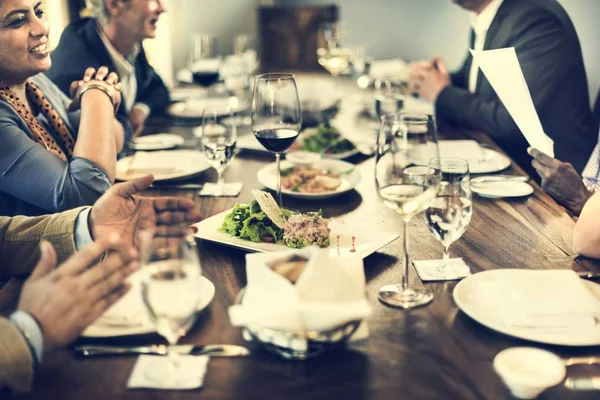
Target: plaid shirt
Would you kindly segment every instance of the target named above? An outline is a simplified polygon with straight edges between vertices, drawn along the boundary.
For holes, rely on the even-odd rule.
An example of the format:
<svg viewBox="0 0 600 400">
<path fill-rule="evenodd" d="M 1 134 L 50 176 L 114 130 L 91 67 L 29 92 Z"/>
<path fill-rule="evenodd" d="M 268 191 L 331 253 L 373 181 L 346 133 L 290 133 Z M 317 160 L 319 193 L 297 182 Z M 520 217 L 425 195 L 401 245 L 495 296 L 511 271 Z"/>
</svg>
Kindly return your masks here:
<svg viewBox="0 0 600 400">
<path fill-rule="evenodd" d="M 600 187 L 600 132 L 599 135 L 599 140 L 593 151 L 593 152 L 582 174 L 583 182 L 588 189 L 593 192 L 597 191 Z"/>
</svg>

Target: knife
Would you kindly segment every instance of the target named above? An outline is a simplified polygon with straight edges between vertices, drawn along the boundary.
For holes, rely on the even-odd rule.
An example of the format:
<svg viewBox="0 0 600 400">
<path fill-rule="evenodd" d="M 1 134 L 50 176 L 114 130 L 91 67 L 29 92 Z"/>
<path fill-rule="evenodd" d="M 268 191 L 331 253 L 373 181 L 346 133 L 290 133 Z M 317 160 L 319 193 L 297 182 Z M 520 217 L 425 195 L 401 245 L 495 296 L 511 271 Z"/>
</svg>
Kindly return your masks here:
<svg viewBox="0 0 600 400">
<path fill-rule="evenodd" d="M 195 184 L 191 183 L 187 184 L 176 184 L 158 183 L 154 183 L 149 187 L 153 189 L 164 190 L 200 190 L 203 188 L 203 184 Z"/>
<path fill-rule="evenodd" d="M 600 377 L 594 377 L 584 378 L 582 377 L 574 378 L 571 377 L 566 379 L 565 384 L 568 389 L 575 390 L 600 390 Z"/>
<path fill-rule="evenodd" d="M 89 357 L 98 356 L 123 355 L 152 354 L 150 355 L 166 355 L 168 349 L 172 350 L 182 355 L 206 355 L 218 357 L 224 357 L 247 356 L 250 352 L 246 347 L 235 345 L 176 345 L 167 347 L 166 345 L 156 345 L 132 347 L 107 346 L 91 345 L 86 345 L 84 346 L 78 346 L 74 348 L 77 355 Z"/>
<path fill-rule="evenodd" d="M 600 280 L 600 272 L 590 272 L 587 271 L 583 272 L 577 272 L 577 274 L 580 278 L 590 280 Z"/>
</svg>

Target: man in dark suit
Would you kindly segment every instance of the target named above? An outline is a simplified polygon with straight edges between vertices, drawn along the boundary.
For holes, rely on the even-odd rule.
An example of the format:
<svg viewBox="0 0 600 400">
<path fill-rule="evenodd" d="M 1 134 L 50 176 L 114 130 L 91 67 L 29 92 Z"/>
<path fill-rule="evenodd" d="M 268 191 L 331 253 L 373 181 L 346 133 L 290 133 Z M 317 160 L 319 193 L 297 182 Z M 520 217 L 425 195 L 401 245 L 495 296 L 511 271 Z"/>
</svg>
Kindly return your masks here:
<svg viewBox="0 0 600 400">
<path fill-rule="evenodd" d="M 556 158 L 572 164 L 577 172 L 581 173 L 595 145 L 597 135 L 592 126 L 588 89 L 580 45 L 574 28 L 564 9 L 554 0 L 452 0 L 472 13 L 471 49 L 482 50 L 515 47 L 516 52 L 535 106 L 546 134 L 553 139 Z M 468 128 L 486 131 L 522 167 L 533 175 L 534 171 L 526 151 L 528 146 L 526 140 L 487 80 L 469 54 L 459 72 L 450 75 L 442 59 L 413 64 L 410 84 L 414 92 L 435 103 L 436 114 L 439 119 Z"/>
<path fill-rule="evenodd" d="M 64 31 L 57 47 L 51 54 L 52 66 L 46 75 L 68 95 L 71 83 L 81 78 L 88 67 L 98 68 L 103 65 L 118 73 L 122 84 L 122 100 L 118 113 L 128 117 L 133 131 L 133 135 L 137 135 L 143 129 L 146 118 L 153 113 L 160 113 L 170 100 L 168 90 L 159 76 L 147 61 L 141 41 L 147 38 L 154 38 L 156 34 L 156 24 L 160 16 L 165 10 L 160 0 L 91 0 L 95 18 L 85 18 L 73 22 Z"/>
</svg>

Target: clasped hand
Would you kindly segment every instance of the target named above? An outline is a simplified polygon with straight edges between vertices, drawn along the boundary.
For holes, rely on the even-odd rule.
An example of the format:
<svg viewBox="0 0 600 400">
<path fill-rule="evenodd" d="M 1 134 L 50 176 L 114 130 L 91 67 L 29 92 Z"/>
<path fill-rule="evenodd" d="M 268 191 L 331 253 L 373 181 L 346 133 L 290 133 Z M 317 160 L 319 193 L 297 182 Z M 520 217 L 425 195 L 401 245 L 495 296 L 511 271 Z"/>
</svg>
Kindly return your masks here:
<svg viewBox="0 0 600 400">
<path fill-rule="evenodd" d="M 83 94 L 90 90 L 101 90 L 106 93 L 107 97 L 111 100 L 113 108 L 116 114 L 121 102 L 121 84 L 118 75 L 114 72 L 110 72 L 106 66 L 101 66 L 97 71 L 93 68 L 87 68 L 82 79 L 71 83 L 70 90 L 72 101 L 68 107 L 68 111 L 75 111 L 81 108 L 81 101 Z"/>
<path fill-rule="evenodd" d="M 451 84 L 450 74 L 443 60 L 436 56 L 431 62 L 423 61 L 414 62 L 410 64 L 410 73 L 409 88 L 412 93 L 416 93 L 422 98 L 431 102 L 435 102 L 439 94 L 443 89 Z"/>
</svg>

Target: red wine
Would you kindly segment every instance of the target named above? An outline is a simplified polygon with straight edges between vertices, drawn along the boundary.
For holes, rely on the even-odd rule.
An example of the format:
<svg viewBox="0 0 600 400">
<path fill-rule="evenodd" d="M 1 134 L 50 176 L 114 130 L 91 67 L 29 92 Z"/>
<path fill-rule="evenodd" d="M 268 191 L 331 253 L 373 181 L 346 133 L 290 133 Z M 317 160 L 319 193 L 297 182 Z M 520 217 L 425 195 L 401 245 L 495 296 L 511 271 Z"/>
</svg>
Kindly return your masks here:
<svg viewBox="0 0 600 400">
<path fill-rule="evenodd" d="M 216 82 L 219 76 L 219 70 L 215 71 L 203 71 L 193 72 L 192 74 L 194 82 L 201 85 L 206 87 L 211 85 Z"/>
<path fill-rule="evenodd" d="M 298 135 L 298 131 L 287 129 L 269 129 L 256 132 L 254 133 L 259 142 L 268 150 L 275 153 L 281 153 L 288 149 L 296 139 Z"/>
</svg>

